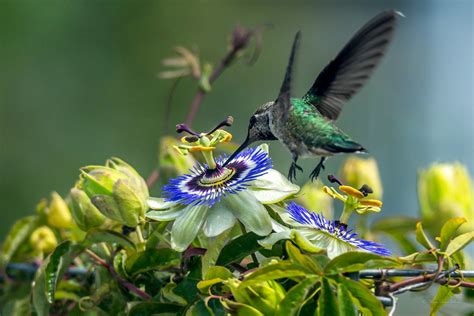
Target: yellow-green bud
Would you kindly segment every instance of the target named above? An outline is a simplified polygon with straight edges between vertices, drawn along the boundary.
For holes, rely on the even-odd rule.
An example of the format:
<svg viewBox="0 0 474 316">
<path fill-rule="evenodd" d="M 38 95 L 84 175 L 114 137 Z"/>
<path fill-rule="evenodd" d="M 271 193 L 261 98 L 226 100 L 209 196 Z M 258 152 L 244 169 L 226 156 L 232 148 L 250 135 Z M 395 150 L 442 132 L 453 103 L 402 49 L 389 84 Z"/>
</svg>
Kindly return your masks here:
<svg viewBox="0 0 474 316">
<path fill-rule="evenodd" d="M 59 228 L 68 229 L 66 228 L 71 228 L 73 224 L 71 214 L 69 209 L 66 203 L 58 193 L 54 192 L 51 195 L 51 200 L 47 209 L 47 220 L 48 224 L 54 227 Z"/>
<path fill-rule="evenodd" d="M 297 202 L 301 204 L 306 208 L 312 210 L 323 213 L 325 217 L 329 218 L 333 218 L 333 210 L 334 212 L 333 203 L 333 199 L 322 190 L 324 186 L 320 180 L 315 181 L 317 182 L 309 182 L 304 185 L 301 190 L 298 194 Z"/>
<path fill-rule="evenodd" d="M 74 220 L 78 227 L 84 231 L 88 231 L 89 229 L 101 226 L 105 222 L 106 218 L 92 203 L 90 199 L 85 192 L 76 188 L 72 188 L 70 194 L 71 200 L 71 204 L 72 216 Z"/>
<path fill-rule="evenodd" d="M 58 243 L 54 233 L 49 227 L 45 226 L 41 226 L 32 232 L 31 236 L 29 241 L 32 248 L 41 252 L 46 253 L 52 252 L 56 247 Z"/>
<path fill-rule="evenodd" d="M 356 188 L 361 188 L 365 184 L 369 186 L 373 190 L 373 194 L 371 194 L 371 198 L 382 200 L 383 190 L 378 167 L 376 160 L 372 158 L 368 158 L 366 159 L 354 156 L 350 156 L 344 163 L 341 169 L 341 176 L 343 183 L 349 186 Z"/>
<path fill-rule="evenodd" d="M 81 169 L 82 175 L 77 187 L 85 192 L 100 212 L 107 217 L 124 225 L 133 227 L 139 224 L 144 218 L 144 214 L 147 209 L 147 205 L 146 201 L 149 196 L 148 189 L 145 182 L 136 171 L 129 165 L 117 158 L 113 158 L 107 161 L 106 166 L 89 166 Z"/>
<path fill-rule="evenodd" d="M 434 234 L 438 233 L 440 228 L 448 219 L 456 217 L 463 217 L 467 219 L 467 223 L 461 226 L 461 231 L 468 231 L 474 229 L 474 200 L 472 183 L 467 169 L 461 163 L 439 163 L 431 165 L 428 169 L 421 170 L 418 175 L 418 195 L 422 218 L 428 225 L 424 226 L 431 228 Z"/>
<path fill-rule="evenodd" d="M 259 283 L 246 287 L 242 287 L 240 281 L 235 279 L 231 279 L 226 282 L 227 287 L 228 285 L 234 297 L 237 302 L 253 307 L 265 315 L 274 315 L 278 308 L 281 301 L 282 301 L 286 294 L 284 288 L 278 283 L 272 280 Z"/>
</svg>

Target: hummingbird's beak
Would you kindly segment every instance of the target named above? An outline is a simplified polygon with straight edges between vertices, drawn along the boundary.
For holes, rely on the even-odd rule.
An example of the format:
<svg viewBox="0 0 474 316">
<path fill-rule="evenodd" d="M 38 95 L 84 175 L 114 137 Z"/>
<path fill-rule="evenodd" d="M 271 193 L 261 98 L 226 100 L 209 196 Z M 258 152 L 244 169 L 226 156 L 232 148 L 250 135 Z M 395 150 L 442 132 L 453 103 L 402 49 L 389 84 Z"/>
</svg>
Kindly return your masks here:
<svg viewBox="0 0 474 316">
<path fill-rule="evenodd" d="M 222 166 L 223 167 L 225 167 L 231 160 L 235 158 L 237 154 L 238 154 L 250 144 L 250 140 L 249 133 L 246 138 L 242 144 L 239 147 L 225 162 Z"/>
</svg>

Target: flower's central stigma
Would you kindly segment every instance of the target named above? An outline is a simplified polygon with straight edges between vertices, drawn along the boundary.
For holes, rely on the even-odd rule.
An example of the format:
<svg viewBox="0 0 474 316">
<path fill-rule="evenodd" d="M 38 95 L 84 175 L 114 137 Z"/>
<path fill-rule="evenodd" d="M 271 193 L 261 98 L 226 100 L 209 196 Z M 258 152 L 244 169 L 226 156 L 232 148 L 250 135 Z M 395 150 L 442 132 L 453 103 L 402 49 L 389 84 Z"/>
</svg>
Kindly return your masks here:
<svg viewBox="0 0 474 316">
<path fill-rule="evenodd" d="M 232 178 L 236 173 L 236 169 L 227 167 L 223 168 L 217 165 L 217 168 L 210 170 L 206 170 L 206 171 L 203 176 L 199 181 L 199 185 L 205 187 L 210 187 L 222 185 L 226 183 L 228 181 L 232 179 Z"/>
</svg>

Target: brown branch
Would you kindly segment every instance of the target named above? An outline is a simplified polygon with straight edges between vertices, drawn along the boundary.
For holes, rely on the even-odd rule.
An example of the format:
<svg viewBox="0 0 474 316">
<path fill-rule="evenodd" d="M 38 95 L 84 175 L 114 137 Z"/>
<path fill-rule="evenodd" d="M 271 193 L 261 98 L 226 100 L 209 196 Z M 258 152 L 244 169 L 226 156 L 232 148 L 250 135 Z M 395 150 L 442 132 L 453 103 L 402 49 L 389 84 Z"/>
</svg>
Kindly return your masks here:
<svg viewBox="0 0 474 316">
<path fill-rule="evenodd" d="M 114 268 L 103 259 L 101 258 L 96 254 L 90 250 L 86 248 L 86 253 L 98 264 L 102 266 L 108 270 L 109 272 L 119 283 L 120 284 L 131 292 L 135 293 L 138 296 L 147 301 L 150 301 L 152 298 L 149 294 L 141 290 L 131 283 L 122 278 L 114 269 Z"/>
<path fill-rule="evenodd" d="M 232 62 L 235 58 L 240 50 L 244 49 L 248 44 L 251 37 L 257 34 L 261 30 L 246 30 L 239 26 L 234 29 L 232 36 L 231 44 L 231 48 L 224 57 L 221 61 L 219 65 L 214 69 L 209 78 L 209 84 L 212 84 L 223 72 Z M 191 104 L 185 123 L 191 127 L 193 121 L 207 92 L 199 87 Z"/>
<path fill-rule="evenodd" d="M 146 180 L 147 187 L 150 189 L 156 182 L 159 178 L 159 171 L 158 169 L 154 169 L 151 174 L 150 174 Z"/>
</svg>

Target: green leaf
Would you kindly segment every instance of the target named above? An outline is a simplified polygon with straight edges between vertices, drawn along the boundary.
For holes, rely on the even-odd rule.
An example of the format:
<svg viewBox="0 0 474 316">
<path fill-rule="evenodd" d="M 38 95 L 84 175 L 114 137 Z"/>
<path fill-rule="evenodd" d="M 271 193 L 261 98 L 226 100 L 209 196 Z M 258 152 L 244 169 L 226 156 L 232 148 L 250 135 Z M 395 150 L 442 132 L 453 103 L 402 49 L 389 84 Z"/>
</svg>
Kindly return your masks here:
<svg viewBox="0 0 474 316">
<path fill-rule="evenodd" d="M 344 283 L 339 283 L 338 285 L 337 296 L 338 300 L 339 312 L 341 316 L 356 316 L 355 306 L 354 305 L 349 291 Z"/>
<path fill-rule="evenodd" d="M 374 254 L 366 252 L 348 252 L 338 256 L 330 261 L 325 268 L 325 272 L 328 274 L 333 274 L 347 272 L 352 272 L 364 268 L 366 264 L 373 260 L 393 262 L 393 265 L 396 265 L 396 261 L 392 259 Z"/>
<path fill-rule="evenodd" d="M 299 265 L 287 262 L 278 262 L 280 263 L 271 264 L 260 268 L 251 274 L 242 282 L 241 286 L 243 287 L 248 286 L 254 283 L 276 279 L 308 276 L 312 274 L 311 271 Z"/>
<path fill-rule="evenodd" d="M 304 304 L 306 298 L 317 282 L 319 278 L 316 276 L 312 276 L 307 278 L 291 288 L 286 295 L 282 301 L 280 302 L 278 312 L 277 310 L 276 316 L 298 315 L 299 311 Z"/>
<path fill-rule="evenodd" d="M 52 304 L 54 300 L 54 295 L 59 277 L 62 269 L 67 268 L 68 264 L 64 266 L 63 257 L 70 252 L 71 245 L 71 241 L 65 241 L 56 247 L 49 257 L 48 263 L 45 268 L 46 288 L 45 286 L 46 296 L 48 303 Z M 68 261 L 73 261 L 70 257 Z"/>
<path fill-rule="evenodd" d="M 474 239 L 474 231 L 466 233 L 465 233 L 458 236 L 449 242 L 449 243 L 446 248 L 446 252 L 445 252 L 447 256 L 451 256 L 452 255 L 463 248 L 468 244 Z"/>
<path fill-rule="evenodd" d="M 179 304 L 177 305 L 185 306 L 187 303 L 186 299 L 175 293 L 174 290 L 177 286 L 175 283 L 171 282 L 165 285 L 162 289 L 162 294 L 164 298 L 172 303 Z"/>
<path fill-rule="evenodd" d="M 88 232 L 88 233 L 84 241 L 86 245 L 105 242 L 107 243 L 120 245 L 127 249 L 132 250 L 136 250 L 136 246 L 130 239 L 119 233 L 111 230 L 93 229 Z"/>
<path fill-rule="evenodd" d="M 346 278 L 343 282 L 352 296 L 352 297 L 358 308 L 363 315 L 374 316 L 385 316 L 386 313 L 381 303 L 370 290 L 358 282 Z"/>
<path fill-rule="evenodd" d="M 33 289 L 33 301 L 34 307 L 39 316 L 48 315 L 50 305 L 54 300 L 54 296 L 58 282 L 62 277 L 66 269 L 70 264 L 74 257 L 78 255 L 83 248 L 79 245 L 74 245 L 69 241 L 65 241 L 57 246 L 55 250 L 48 256 L 36 273 Z"/>
<path fill-rule="evenodd" d="M 264 314 L 259 311 L 255 308 L 245 304 L 236 302 L 226 299 L 224 299 L 222 303 L 226 308 L 227 309 L 232 310 L 231 315 L 244 316 L 265 316 Z"/>
<path fill-rule="evenodd" d="M 299 249 L 295 246 L 293 244 L 291 241 L 287 241 L 285 247 L 286 245 L 286 251 L 290 259 L 293 263 L 300 264 L 312 270 L 312 272 L 316 274 L 317 273 L 322 272 L 322 268 L 312 257 L 305 255 L 303 255 Z"/>
<path fill-rule="evenodd" d="M 440 286 L 436 294 L 431 303 L 430 308 L 430 316 L 432 316 L 436 315 L 439 310 L 453 295 L 454 294 L 451 287 L 445 286 Z"/>
<path fill-rule="evenodd" d="M 440 249 L 441 251 L 445 251 L 448 244 L 451 239 L 453 239 L 454 235 L 462 224 L 464 224 L 467 220 L 464 218 L 451 218 L 445 223 L 441 229 L 440 236 Z"/>
<path fill-rule="evenodd" d="M 415 264 L 416 263 L 437 262 L 437 258 L 435 254 L 425 252 L 419 253 L 421 252 L 416 252 L 407 256 L 401 257 L 397 259 L 403 263 Z"/>
<path fill-rule="evenodd" d="M 125 266 L 127 271 L 129 275 L 134 275 L 148 271 L 158 269 L 164 269 L 170 267 L 175 266 L 180 264 L 181 256 L 179 253 L 171 249 L 165 248 L 159 249 L 150 249 L 140 252 L 134 254 L 127 258 Z"/>
<path fill-rule="evenodd" d="M 211 287 L 216 284 L 220 283 L 225 280 L 233 277 L 233 273 L 224 267 L 218 266 L 213 266 L 208 269 L 208 270 L 203 280 L 198 283 L 197 286 L 201 293 L 205 294 L 208 293 L 210 287 Z"/>
<path fill-rule="evenodd" d="M 433 249 L 434 247 L 431 242 L 430 242 L 423 229 L 421 221 L 416 224 L 416 240 L 423 246 L 428 250 Z"/>
<path fill-rule="evenodd" d="M 125 250 L 120 250 L 122 251 L 117 252 L 113 259 L 113 266 L 116 272 L 120 275 L 125 278 L 128 278 L 128 274 L 126 270 L 126 266 L 125 265 L 127 257 L 127 254 Z"/>
<path fill-rule="evenodd" d="M 150 302 L 146 303 L 141 303 L 134 305 L 130 310 L 128 316 L 142 316 L 157 315 L 165 313 L 173 314 L 177 314 L 183 307 L 175 304 Z"/>
<path fill-rule="evenodd" d="M 318 300 L 317 315 L 322 316 L 330 315 L 335 316 L 340 315 L 338 306 L 335 295 L 331 287 L 327 278 L 322 278 L 321 293 Z"/>
<path fill-rule="evenodd" d="M 19 220 L 13 225 L 8 234 L 3 244 L 1 253 L 0 254 L 0 266 L 6 266 L 14 254 L 17 250 L 25 241 L 31 234 L 33 230 L 37 227 L 37 223 L 36 216 L 29 216 Z"/>
<path fill-rule="evenodd" d="M 242 235 L 228 243 L 222 250 L 216 262 L 216 265 L 224 266 L 235 262 L 239 262 L 246 257 L 259 250 L 262 249 L 262 246 L 256 242 L 264 237 L 259 236 L 252 232 Z"/>
</svg>

